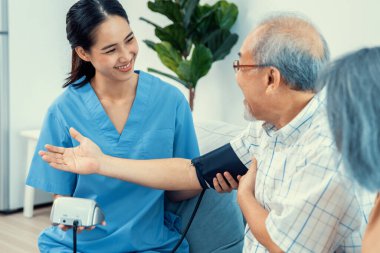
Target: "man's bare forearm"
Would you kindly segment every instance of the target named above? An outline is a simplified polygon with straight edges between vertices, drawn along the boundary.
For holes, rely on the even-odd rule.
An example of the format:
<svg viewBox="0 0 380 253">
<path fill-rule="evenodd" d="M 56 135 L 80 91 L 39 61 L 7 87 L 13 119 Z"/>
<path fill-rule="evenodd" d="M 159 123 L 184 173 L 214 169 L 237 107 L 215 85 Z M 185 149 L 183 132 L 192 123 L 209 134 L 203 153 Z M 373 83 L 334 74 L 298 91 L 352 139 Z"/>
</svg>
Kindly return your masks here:
<svg viewBox="0 0 380 253">
<path fill-rule="evenodd" d="M 255 198 L 252 193 L 244 194 L 238 194 L 238 201 L 243 214 L 249 226 L 252 233 L 259 242 L 270 252 L 277 253 L 281 253 L 283 252 L 272 240 L 267 230 L 265 225 L 265 221 L 267 218 L 269 213 L 262 207 L 260 205 Z"/>
<path fill-rule="evenodd" d="M 105 155 L 101 159 L 101 165 L 99 169 L 98 174 L 115 178 L 145 186 L 153 188 L 173 191 L 178 190 L 198 190 L 202 188 L 198 180 L 195 169 L 191 164 L 191 160 L 179 158 L 147 160 L 134 160 L 118 158 Z"/>
</svg>

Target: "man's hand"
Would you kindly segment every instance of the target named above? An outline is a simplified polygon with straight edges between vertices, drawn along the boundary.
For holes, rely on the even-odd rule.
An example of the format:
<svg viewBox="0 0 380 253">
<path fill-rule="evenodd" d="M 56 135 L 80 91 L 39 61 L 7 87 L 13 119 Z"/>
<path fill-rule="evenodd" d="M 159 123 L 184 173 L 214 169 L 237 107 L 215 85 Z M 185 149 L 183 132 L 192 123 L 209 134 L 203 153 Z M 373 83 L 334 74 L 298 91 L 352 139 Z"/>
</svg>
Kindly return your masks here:
<svg viewBox="0 0 380 253">
<path fill-rule="evenodd" d="M 256 176 L 257 172 L 257 160 L 253 157 L 252 162 L 252 163 L 246 174 L 243 176 L 238 176 L 239 184 L 237 195 L 238 203 L 241 198 L 241 197 L 248 194 L 252 194 L 254 197 L 255 193 Z"/>
<path fill-rule="evenodd" d="M 49 145 L 45 145 L 46 151 L 39 151 L 39 154 L 45 162 L 49 163 L 49 165 L 57 169 L 71 172 L 79 174 L 92 174 L 97 173 L 99 169 L 101 164 L 101 160 L 104 155 L 99 147 L 93 142 L 89 139 L 83 136 L 77 131 L 73 128 L 70 128 L 70 134 L 73 138 L 79 142 L 79 146 L 72 148 L 68 148 L 60 147 Z"/>
<path fill-rule="evenodd" d="M 240 175 L 237 176 L 238 182 L 233 178 L 229 172 L 224 172 L 223 175 L 219 172 L 213 180 L 214 187 L 217 192 L 222 193 L 230 192 L 234 189 L 238 189 L 238 194 L 252 193 L 254 193 L 255 189 L 256 176 L 257 168 L 257 162 L 255 158 L 252 159 L 252 164 L 246 174 L 242 176 Z"/>
<path fill-rule="evenodd" d="M 224 172 L 223 175 L 221 173 L 217 173 L 216 177 L 213 180 L 213 184 L 216 191 L 220 193 L 228 193 L 232 191 L 233 189 L 237 189 L 239 184 L 238 183 L 231 175 L 229 172 Z M 240 176 L 239 174 L 238 179 Z M 226 178 L 227 180 L 227 181 L 225 180 Z"/>
</svg>

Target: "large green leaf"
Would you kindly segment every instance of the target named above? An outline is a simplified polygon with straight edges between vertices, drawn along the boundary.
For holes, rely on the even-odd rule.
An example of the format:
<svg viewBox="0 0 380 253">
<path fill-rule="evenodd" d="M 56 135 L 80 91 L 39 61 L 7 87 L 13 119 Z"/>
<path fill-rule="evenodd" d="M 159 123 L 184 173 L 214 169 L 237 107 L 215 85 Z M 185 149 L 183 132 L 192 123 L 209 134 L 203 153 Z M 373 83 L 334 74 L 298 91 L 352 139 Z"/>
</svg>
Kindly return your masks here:
<svg viewBox="0 0 380 253">
<path fill-rule="evenodd" d="M 181 57 L 180 53 L 175 50 L 176 49 L 172 47 L 170 43 L 166 42 L 160 42 L 162 43 L 158 43 L 155 45 L 155 49 L 159 57 L 163 64 L 173 71 L 176 72 L 178 66 L 182 60 Z"/>
<path fill-rule="evenodd" d="M 153 11 L 159 13 L 163 14 L 175 23 L 182 22 L 183 18 L 183 16 L 180 10 L 180 5 L 177 3 L 170 0 L 156 0 L 153 2 L 149 1 L 148 4 L 148 8 Z"/>
<path fill-rule="evenodd" d="M 161 71 L 157 70 L 153 68 L 148 68 L 148 71 L 151 72 L 156 73 L 169 78 L 178 82 L 182 84 L 186 87 L 187 87 L 187 83 L 186 82 L 182 80 L 177 77 L 167 73 L 165 73 Z"/>
<path fill-rule="evenodd" d="M 213 29 L 218 28 L 215 24 L 214 19 L 214 15 L 215 9 L 210 6 L 211 5 L 205 4 L 207 5 L 198 6 L 196 9 L 192 18 L 192 23 L 190 26 L 189 32 L 188 33 L 194 42 L 194 44 L 199 44 L 204 36 L 207 36 Z"/>
<path fill-rule="evenodd" d="M 189 88 L 194 87 L 194 86 L 195 85 L 191 84 L 192 80 L 191 65 L 190 61 L 186 60 L 183 60 L 179 65 L 175 72 L 182 81 L 183 79 L 186 84 L 185 87 Z"/>
<path fill-rule="evenodd" d="M 183 23 L 185 28 L 188 28 L 191 18 L 199 3 L 199 0 L 188 0 L 183 3 L 183 8 L 180 10 L 184 13 L 183 18 Z"/>
<path fill-rule="evenodd" d="M 238 39 L 238 35 L 236 34 L 232 34 L 227 30 L 223 29 L 219 29 L 206 36 L 202 42 L 210 49 L 213 55 L 213 61 L 217 61 L 222 59 L 227 55 L 230 53 L 231 49 Z"/>
<path fill-rule="evenodd" d="M 147 23 L 152 25 L 156 28 L 161 28 L 162 30 L 162 27 L 161 27 L 153 22 L 152 22 L 149 20 L 142 17 L 140 17 L 140 20 L 147 22 Z"/>
<path fill-rule="evenodd" d="M 182 61 L 178 67 L 176 72 L 179 77 L 189 83 L 189 88 L 195 88 L 199 79 L 207 74 L 211 67 L 212 63 L 212 54 L 210 50 L 203 45 L 200 44 L 195 46 L 190 60 L 186 60 Z"/>
<path fill-rule="evenodd" d="M 223 0 L 221 1 L 220 1 L 215 4 L 216 10 L 216 20 L 218 23 L 220 28 L 227 29 L 229 30 L 236 21 L 238 14 L 238 9 L 236 5 L 232 3 L 228 3 L 227 1 Z"/>
<path fill-rule="evenodd" d="M 175 0 L 176 3 L 180 5 L 181 8 L 183 8 L 183 6 L 188 2 L 186 1 L 190 1 L 188 0 Z M 190 0 L 191 1 L 193 0 Z"/>
<path fill-rule="evenodd" d="M 144 43 L 150 48 L 154 50 L 156 50 L 155 47 L 156 43 L 150 40 L 143 40 Z"/>
<path fill-rule="evenodd" d="M 165 41 L 170 43 L 175 49 L 183 54 L 182 52 L 186 52 L 187 47 L 186 46 L 186 32 L 181 25 L 177 24 L 173 24 L 162 28 L 156 28 L 155 30 L 155 34 L 161 41 Z"/>
</svg>

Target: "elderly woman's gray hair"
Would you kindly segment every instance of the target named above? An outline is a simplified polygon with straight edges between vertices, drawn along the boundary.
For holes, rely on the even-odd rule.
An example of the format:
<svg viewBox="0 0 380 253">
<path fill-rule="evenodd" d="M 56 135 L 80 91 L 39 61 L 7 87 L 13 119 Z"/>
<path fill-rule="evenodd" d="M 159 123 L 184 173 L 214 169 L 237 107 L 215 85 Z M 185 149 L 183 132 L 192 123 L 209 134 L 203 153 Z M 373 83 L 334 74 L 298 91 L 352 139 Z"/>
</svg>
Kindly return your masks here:
<svg viewBox="0 0 380 253">
<path fill-rule="evenodd" d="M 380 83 L 380 47 L 366 48 L 350 54 L 331 63 L 322 74 L 318 82 L 322 86 L 327 84 L 327 103 L 329 123 L 335 139 L 338 148 L 342 154 L 345 167 L 361 185 L 370 190 L 380 191 Z"/>
<path fill-rule="evenodd" d="M 330 55 L 326 41 L 313 24 L 304 18 L 294 14 L 285 13 L 272 16 L 264 20 L 257 26 L 256 31 L 260 29 L 261 31 L 256 41 L 252 47 L 253 58 L 256 62 L 256 64 L 272 66 L 276 67 L 280 72 L 283 79 L 292 89 L 306 91 L 316 91 L 315 83 L 319 73 L 324 66 L 329 60 Z"/>
</svg>

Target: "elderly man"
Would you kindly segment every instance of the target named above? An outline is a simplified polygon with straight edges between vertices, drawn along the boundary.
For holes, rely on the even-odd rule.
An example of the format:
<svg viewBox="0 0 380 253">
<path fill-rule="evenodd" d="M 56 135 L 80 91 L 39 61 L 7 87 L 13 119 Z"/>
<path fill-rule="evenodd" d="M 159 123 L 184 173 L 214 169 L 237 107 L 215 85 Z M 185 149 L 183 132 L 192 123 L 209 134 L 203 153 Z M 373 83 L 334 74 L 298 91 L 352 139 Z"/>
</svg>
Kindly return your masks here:
<svg viewBox="0 0 380 253">
<path fill-rule="evenodd" d="M 342 252 L 360 252 L 361 242 L 360 224 L 363 217 L 358 200 L 354 194 L 350 180 L 341 175 L 341 164 L 327 122 L 324 91 L 316 94 L 315 81 L 320 70 L 329 59 L 329 52 L 325 41 L 314 26 L 305 20 L 294 16 L 286 15 L 273 17 L 263 21 L 244 41 L 239 54 L 239 60 L 234 62 L 237 81 L 244 95 L 247 117 L 252 121 L 247 130 L 229 144 L 234 154 L 245 166 L 250 168 L 244 176 L 238 176 L 239 183 L 227 172 L 223 175 L 218 173 L 216 178 L 207 183 L 203 179 L 205 175 L 196 162 L 183 159 L 170 159 L 139 161 L 110 157 L 102 153 L 99 147 L 72 128 L 70 133 L 81 145 L 75 148 L 66 148 L 47 146 L 48 152 L 40 150 L 40 156 L 54 168 L 82 174 L 96 173 L 129 181 L 151 187 L 169 190 L 197 190 L 212 185 L 220 192 L 238 188 L 238 201 L 247 222 L 247 227 L 244 252 Z M 213 156 L 214 160 L 235 159 L 222 151 L 222 156 Z M 210 161 L 202 163 L 205 167 Z"/>
</svg>

